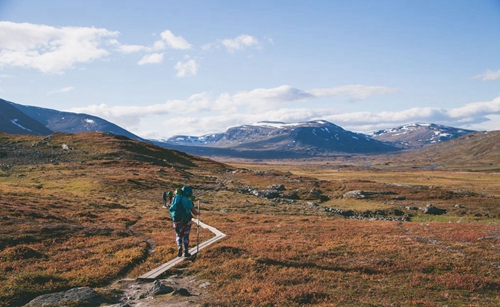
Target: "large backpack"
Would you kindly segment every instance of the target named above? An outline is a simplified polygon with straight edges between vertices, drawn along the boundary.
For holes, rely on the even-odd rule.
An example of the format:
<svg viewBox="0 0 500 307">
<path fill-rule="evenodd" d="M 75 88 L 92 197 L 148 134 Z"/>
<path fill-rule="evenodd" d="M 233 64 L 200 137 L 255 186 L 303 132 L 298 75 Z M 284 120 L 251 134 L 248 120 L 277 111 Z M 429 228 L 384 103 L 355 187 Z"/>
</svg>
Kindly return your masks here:
<svg viewBox="0 0 500 307">
<path fill-rule="evenodd" d="M 182 195 L 183 195 L 189 198 L 192 196 L 192 188 L 189 186 L 183 186 L 182 189 Z"/>
<path fill-rule="evenodd" d="M 171 207 L 169 209 L 171 217 L 174 222 L 186 222 L 190 220 L 191 219 L 191 215 L 187 210 L 183 204 L 182 199 L 185 196 L 181 195 L 176 195 L 173 200 L 172 203 Z"/>
</svg>

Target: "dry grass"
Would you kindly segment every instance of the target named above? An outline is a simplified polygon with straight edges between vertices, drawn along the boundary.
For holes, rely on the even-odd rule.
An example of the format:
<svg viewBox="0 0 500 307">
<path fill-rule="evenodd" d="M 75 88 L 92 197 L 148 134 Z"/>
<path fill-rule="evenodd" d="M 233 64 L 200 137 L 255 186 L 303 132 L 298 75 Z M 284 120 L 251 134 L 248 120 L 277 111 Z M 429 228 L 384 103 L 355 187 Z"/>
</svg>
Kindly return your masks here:
<svg viewBox="0 0 500 307">
<path fill-rule="evenodd" d="M 212 306 L 301 306 L 307 304 L 318 306 L 493 306 L 500 304 L 500 280 L 497 272 L 500 265 L 498 244 L 500 237 L 498 225 L 445 223 L 403 223 L 347 220 L 338 218 L 249 215 L 229 215 L 213 215 L 211 223 L 216 224 L 229 235 L 227 239 L 205 253 L 203 257 L 191 267 L 191 271 L 215 282 L 214 290 L 218 299 L 207 305 Z"/>
<path fill-rule="evenodd" d="M 0 143 L 4 148 L 15 148 L 24 154 L 0 159 L 0 306 L 20 306 L 37 295 L 79 286 L 99 287 L 124 276 L 136 277 L 173 258 L 175 253 L 174 233 L 166 210 L 161 208 L 161 191 L 173 189 L 187 183 L 193 186 L 197 197 L 202 200 L 202 220 L 228 234 L 227 238 L 204 251 L 193 264 L 186 263 L 182 274 L 195 274 L 210 281 L 214 299 L 206 304 L 210 306 L 442 306 L 500 306 L 499 248 L 500 230 L 499 182 L 497 173 L 426 171 L 374 171 L 344 168 L 322 162 L 263 165 L 250 164 L 229 166 L 113 136 L 98 134 L 52 136 L 50 144 L 31 146 L 43 138 L 25 137 L 2 137 Z M 322 209 L 326 207 L 363 212 L 383 211 L 388 215 L 399 210 L 410 216 L 413 222 L 394 222 L 345 219 Z M 286 193 L 295 193 L 299 199 L 286 201 L 253 196 L 250 190 L 266 190 L 277 184 L 284 184 Z M 407 206 L 424 206 L 429 203 L 448 210 L 444 216 L 430 216 L 403 208 Z M 342 196 L 350 190 L 382 191 L 389 190 L 394 194 L 372 196 L 366 199 L 349 199 Z M 34 149 L 40 152 L 36 155 L 51 158 L 43 163 L 29 155 Z M 61 152 L 59 148 L 64 141 L 73 148 L 71 152 Z M 202 241 L 213 235 L 202 229 Z"/>
</svg>

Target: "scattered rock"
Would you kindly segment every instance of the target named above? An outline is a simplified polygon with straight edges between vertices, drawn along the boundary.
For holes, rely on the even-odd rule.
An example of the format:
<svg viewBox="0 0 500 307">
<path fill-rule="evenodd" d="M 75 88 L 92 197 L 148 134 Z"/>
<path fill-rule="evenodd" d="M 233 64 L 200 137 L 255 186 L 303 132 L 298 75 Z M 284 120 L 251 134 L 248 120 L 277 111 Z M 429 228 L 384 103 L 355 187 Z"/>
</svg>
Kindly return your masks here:
<svg viewBox="0 0 500 307">
<path fill-rule="evenodd" d="M 142 294 L 138 297 L 141 299 L 145 298 L 149 296 L 153 296 L 171 293 L 174 292 L 174 288 L 161 283 L 157 280 L 155 280 L 155 281 L 151 287 L 149 288 Z"/>
<path fill-rule="evenodd" d="M 279 191 L 283 191 L 286 190 L 285 186 L 282 184 L 274 184 L 269 186 L 266 188 L 273 190 Z"/>
<path fill-rule="evenodd" d="M 419 207 L 415 206 L 406 206 L 405 209 L 408 210 L 412 210 L 414 211 L 419 210 Z"/>
<path fill-rule="evenodd" d="M 203 289 L 209 286 L 211 284 L 209 282 L 205 282 L 201 284 L 200 283 L 199 288 L 201 288 Z"/>
<path fill-rule="evenodd" d="M 253 190 L 252 193 L 255 196 L 270 199 L 276 198 L 280 196 L 280 193 L 270 190 Z"/>
<path fill-rule="evenodd" d="M 427 205 L 423 210 L 424 214 L 441 215 L 446 213 L 447 212 L 445 209 L 441 209 L 436 207 L 431 204 L 427 204 Z"/>
<path fill-rule="evenodd" d="M 311 195 L 309 197 L 313 199 L 320 199 L 321 197 L 322 192 L 320 190 L 312 189 L 311 190 L 309 194 Z"/>
<path fill-rule="evenodd" d="M 387 195 L 396 194 L 395 192 L 389 191 L 370 191 L 358 190 L 354 190 L 348 192 L 343 195 L 344 198 L 352 198 L 363 199 L 368 198 L 372 195 Z"/>
</svg>

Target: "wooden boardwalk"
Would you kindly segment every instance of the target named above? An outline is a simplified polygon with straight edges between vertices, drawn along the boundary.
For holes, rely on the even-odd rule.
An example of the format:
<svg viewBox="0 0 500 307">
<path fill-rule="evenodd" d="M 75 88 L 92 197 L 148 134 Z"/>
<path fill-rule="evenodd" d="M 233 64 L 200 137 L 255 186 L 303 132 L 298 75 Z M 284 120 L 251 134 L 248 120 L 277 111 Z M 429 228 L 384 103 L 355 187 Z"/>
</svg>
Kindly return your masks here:
<svg viewBox="0 0 500 307">
<path fill-rule="evenodd" d="M 186 259 L 182 257 L 177 257 L 172 260 L 138 277 L 138 280 L 153 280 L 158 278 L 162 274 L 168 270 Z M 199 244 L 199 250 L 200 250 L 208 246 L 225 237 L 226 235 L 217 229 L 204 223 L 200 221 L 199 223 L 200 227 L 210 230 L 215 236 L 206 241 Z M 195 256 L 198 250 L 197 246 L 189 248 L 189 253 Z M 198 223 L 198 220 L 193 218 L 193 223 Z"/>
</svg>

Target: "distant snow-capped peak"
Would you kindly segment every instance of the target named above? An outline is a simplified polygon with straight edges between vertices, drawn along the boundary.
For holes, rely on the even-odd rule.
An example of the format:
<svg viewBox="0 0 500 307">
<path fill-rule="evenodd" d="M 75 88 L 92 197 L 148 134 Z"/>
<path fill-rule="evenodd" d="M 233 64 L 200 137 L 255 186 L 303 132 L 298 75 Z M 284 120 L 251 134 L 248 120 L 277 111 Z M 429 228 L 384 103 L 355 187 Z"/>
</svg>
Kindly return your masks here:
<svg viewBox="0 0 500 307">
<path fill-rule="evenodd" d="M 427 145 L 449 140 L 463 135 L 474 131 L 473 130 L 469 130 L 451 127 L 430 123 L 410 123 L 399 127 L 376 131 L 370 136 L 380 141 L 390 142 L 398 144 L 398 146 L 408 148 L 416 148 L 423 147 Z"/>
</svg>

